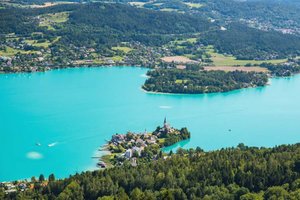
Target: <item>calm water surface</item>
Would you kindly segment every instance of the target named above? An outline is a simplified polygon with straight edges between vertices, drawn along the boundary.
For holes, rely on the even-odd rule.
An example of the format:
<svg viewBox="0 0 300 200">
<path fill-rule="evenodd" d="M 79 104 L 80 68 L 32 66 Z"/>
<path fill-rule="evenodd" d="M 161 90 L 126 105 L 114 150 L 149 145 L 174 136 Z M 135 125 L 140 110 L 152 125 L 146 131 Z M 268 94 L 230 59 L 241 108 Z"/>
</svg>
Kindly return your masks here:
<svg viewBox="0 0 300 200">
<path fill-rule="evenodd" d="M 144 93 L 140 88 L 145 79 L 146 69 L 123 67 L 115 67 L 113 68 L 88 68 L 57 70 L 45 73 L 0 75 L 0 181 L 28 178 L 43 173 L 46 177 L 51 173 L 55 173 L 57 177 L 65 177 L 76 172 L 95 168 L 96 160 L 90 157 L 99 155 L 98 147 L 104 144 L 106 139 L 110 139 L 112 134 L 133 131 L 153 130 L 161 124 L 165 116 L 172 125 L 179 128 L 184 126 L 188 127 L 192 134 L 192 138 L 188 141 L 183 141 L 172 149 L 180 146 L 187 148 L 199 146 L 206 150 L 210 150 L 234 146 L 241 142 L 247 145 L 264 146 L 272 146 L 285 143 L 296 143 L 300 141 L 300 75 L 290 78 L 271 79 L 272 84 L 266 87 L 245 89 L 221 94 L 191 95 L 169 95 Z"/>
</svg>

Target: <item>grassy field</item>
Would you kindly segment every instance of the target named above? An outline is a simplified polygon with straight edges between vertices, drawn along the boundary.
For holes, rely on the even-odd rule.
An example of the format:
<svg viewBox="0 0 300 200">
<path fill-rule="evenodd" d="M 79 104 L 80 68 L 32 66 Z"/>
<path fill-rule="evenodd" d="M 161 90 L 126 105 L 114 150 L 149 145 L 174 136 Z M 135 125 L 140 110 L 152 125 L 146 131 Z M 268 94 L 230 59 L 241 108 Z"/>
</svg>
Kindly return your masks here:
<svg viewBox="0 0 300 200">
<path fill-rule="evenodd" d="M 190 38 L 186 39 L 186 41 L 192 43 L 196 43 L 198 38 Z"/>
<path fill-rule="evenodd" d="M 111 164 L 111 160 L 113 160 L 113 158 L 117 155 L 119 154 L 113 153 L 114 154 L 110 153 L 106 155 L 103 155 L 100 160 L 104 162 L 107 166 L 109 169 L 109 167 L 113 167 L 112 162 Z"/>
<path fill-rule="evenodd" d="M 132 48 L 126 47 L 122 47 L 118 46 L 116 47 L 112 47 L 113 50 L 118 50 L 122 51 L 127 54 L 129 52 L 133 50 Z"/>
<path fill-rule="evenodd" d="M 4 50 L 0 51 L 0 56 L 13 56 L 17 54 L 18 53 L 25 54 L 36 53 L 36 51 L 27 51 L 16 49 L 14 49 L 10 47 L 6 47 L 6 50 Z"/>
<path fill-rule="evenodd" d="M 197 42 L 197 38 L 186 38 L 188 39 L 177 40 L 173 41 L 174 44 L 179 45 L 184 44 L 182 43 L 188 42 L 193 44 Z"/>
<path fill-rule="evenodd" d="M 256 64 L 260 64 L 266 62 L 275 64 L 282 63 L 287 61 L 287 59 L 269 60 L 259 60 L 261 61 L 253 60 L 237 60 L 235 57 L 231 56 L 225 56 L 221 54 L 215 53 L 213 53 L 211 54 L 213 62 L 216 66 L 244 66 L 249 63 L 253 65 Z"/>
<path fill-rule="evenodd" d="M 91 60 L 77 60 L 73 63 L 80 65 L 87 65 L 91 64 L 96 65 L 101 65 L 106 63 L 101 59 L 92 59 L 94 60 L 89 61 Z"/>
<path fill-rule="evenodd" d="M 121 62 L 123 59 L 123 57 L 119 56 L 115 56 L 111 57 L 112 60 L 116 62 Z"/>
<path fill-rule="evenodd" d="M 50 41 L 46 41 L 46 42 L 39 43 L 35 40 L 25 40 L 26 42 L 27 43 L 33 46 L 40 47 L 48 48 L 51 43 Z"/>
<path fill-rule="evenodd" d="M 174 81 L 176 82 L 174 83 L 178 84 L 187 83 L 187 80 L 178 79 Z"/>
<path fill-rule="evenodd" d="M 42 8 L 54 6 L 62 4 L 74 4 L 77 2 L 64 1 L 60 1 L 58 2 L 46 2 L 42 5 L 30 5 L 31 8 Z"/>
<path fill-rule="evenodd" d="M 51 42 L 47 40 L 47 41 L 40 43 L 36 40 L 25 40 L 26 42 L 27 43 L 33 46 L 40 47 L 48 48 L 50 45 L 58 41 L 61 37 L 58 37 Z"/>
<path fill-rule="evenodd" d="M 69 13 L 67 12 L 61 12 L 59 13 L 50 14 L 42 15 L 40 16 L 41 20 L 39 26 L 46 27 L 49 29 L 47 30 L 54 30 L 56 29 L 52 26 L 57 23 L 62 23 L 67 21 L 69 16 Z"/>
<path fill-rule="evenodd" d="M 75 2 L 71 2 L 65 1 L 56 2 L 50 3 L 52 2 L 46 2 L 42 5 L 33 4 L 29 5 L 29 4 L 27 5 L 11 2 L 10 1 L 0 0 L 1 2 L 2 3 L 6 5 L 14 7 L 27 8 L 43 8 L 53 6 L 60 4 L 70 4 Z"/>
<path fill-rule="evenodd" d="M 187 42 L 194 44 L 196 43 L 198 38 L 196 37 L 191 37 L 193 38 L 178 39 L 172 41 L 168 43 L 169 44 L 164 46 L 166 47 L 170 46 L 168 45 L 175 46 L 177 48 L 182 48 L 186 47 L 181 45 Z"/>
<path fill-rule="evenodd" d="M 249 63 L 253 65 L 256 64 L 260 64 L 266 62 L 275 64 L 282 63 L 287 61 L 287 59 L 268 60 L 258 60 L 260 61 L 254 60 L 238 60 L 233 56 L 227 56 L 215 52 L 212 47 L 208 47 L 210 48 L 207 48 L 207 52 L 212 56 L 211 59 L 213 60 L 213 64 L 216 66 L 244 66 Z"/>
<path fill-rule="evenodd" d="M 197 3 L 184 3 L 191 8 L 199 8 L 203 6 L 203 4 Z"/>
<path fill-rule="evenodd" d="M 55 37 L 57 38 L 53 40 L 52 43 L 54 43 L 60 40 L 61 38 L 61 36 L 57 36 L 59 37 Z"/>
</svg>

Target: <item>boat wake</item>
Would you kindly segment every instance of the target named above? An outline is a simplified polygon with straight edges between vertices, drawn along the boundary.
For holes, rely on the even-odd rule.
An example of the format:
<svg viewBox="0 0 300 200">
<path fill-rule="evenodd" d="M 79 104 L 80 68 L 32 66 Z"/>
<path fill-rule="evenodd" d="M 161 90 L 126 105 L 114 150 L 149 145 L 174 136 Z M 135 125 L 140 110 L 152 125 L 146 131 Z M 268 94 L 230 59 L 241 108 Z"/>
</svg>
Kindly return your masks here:
<svg viewBox="0 0 300 200">
<path fill-rule="evenodd" d="M 56 142 L 48 144 L 48 147 L 52 147 L 58 144 L 58 142 Z"/>
</svg>

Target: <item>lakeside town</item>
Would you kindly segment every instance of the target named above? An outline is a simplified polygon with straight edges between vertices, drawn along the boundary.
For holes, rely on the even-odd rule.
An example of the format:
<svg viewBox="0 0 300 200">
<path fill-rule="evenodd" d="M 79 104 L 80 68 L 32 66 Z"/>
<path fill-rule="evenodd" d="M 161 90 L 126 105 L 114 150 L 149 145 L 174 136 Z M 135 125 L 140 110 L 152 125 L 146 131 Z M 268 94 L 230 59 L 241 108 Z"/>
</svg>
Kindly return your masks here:
<svg viewBox="0 0 300 200">
<path fill-rule="evenodd" d="M 215 52 L 214 48 L 205 46 L 198 41 L 196 35 L 192 35 L 177 39 L 159 47 L 153 47 L 147 46 L 139 42 L 123 42 L 104 51 L 100 52 L 94 48 L 70 46 L 57 46 L 57 42 L 61 39 L 57 37 L 45 39 L 42 33 L 36 33 L 28 38 L 18 36 L 14 34 L 10 34 L 4 37 L 0 44 L 0 73 L 37 72 L 42 72 L 57 69 L 77 67 L 92 67 L 115 66 L 130 66 L 145 67 L 155 69 L 172 69 L 189 70 L 187 69 L 210 71 L 227 71 L 262 72 L 273 75 L 272 71 L 284 68 L 295 68 L 299 67 L 299 57 L 286 59 L 270 60 L 239 60 L 230 55 L 223 55 Z M 291 71 L 290 69 L 286 70 L 283 71 Z"/>
<path fill-rule="evenodd" d="M 155 131 L 151 132 L 146 131 L 141 133 L 137 133 L 129 132 L 126 134 L 117 134 L 113 135 L 111 139 L 100 151 L 109 151 L 109 153 L 101 157 L 98 163 L 97 162 L 97 167 L 101 169 L 116 166 L 122 165 L 126 163 L 134 167 L 138 165 L 139 162 L 154 161 L 160 158 L 167 159 L 172 153 L 165 153 L 160 149 L 164 147 L 170 146 L 176 143 L 190 138 L 190 132 L 185 128 L 178 129 L 174 128 L 168 123 L 165 117 L 162 127 L 158 126 Z M 40 187 L 46 187 L 51 182 L 55 181 L 55 177 L 54 174 L 49 175 L 47 180 L 42 173 L 38 178 L 33 177 L 29 180 L 26 179 L 24 180 L 1 182 L 0 185 L 0 190 L 3 190 L 5 194 L 14 193 L 19 191 L 23 192 L 27 190 L 33 190 Z"/>
<path fill-rule="evenodd" d="M 178 129 L 174 128 L 168 123 L 165 117 L 162 127 L 158 126 L 155 131 L 151 132 L 136 133 L 130 132 L 126 134 L 117 134 L 113 135 L 111 139 L 100 151 L 108 151 L 109 153 L 101 157 L 99 162 L 98 162 L 97 166 L 101 168 L 105 168 L 117 165 L 122 165 L 126 162 L 133 166 L 137 166 L 139 162 L 143 162 L 143 160 L 155 160 L 159 158 L 163 158 L 165 159 L 169 156 L 160 149 L 164 147 L 170 146 L 176 143 L 190 138 L 190 132 L 185 128 Z"/>
</svg>

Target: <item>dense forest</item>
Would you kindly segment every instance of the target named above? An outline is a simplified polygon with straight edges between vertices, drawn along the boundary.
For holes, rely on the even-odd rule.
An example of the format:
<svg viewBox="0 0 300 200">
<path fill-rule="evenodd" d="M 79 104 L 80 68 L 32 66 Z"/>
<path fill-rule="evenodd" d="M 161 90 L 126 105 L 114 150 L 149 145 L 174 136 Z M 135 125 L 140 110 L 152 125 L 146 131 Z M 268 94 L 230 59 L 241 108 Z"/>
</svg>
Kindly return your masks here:
<svg viewBox="0 0 300 200">
<path fill-rule="evenodd" d="M 191 94 L 202 93 L 223 92 L 249 87 L 262 86 L 266 84 L 268 80 L 267 74 L 262 73 L 248 72 L 236 71 L 232 72 L 216 71 L 199 71 L 187 70 L 185 71 L 177 69 L 159 69 L 157 70 L 148 71 L 147 75 L 150 77 L 145 82 L 142 88 L 148 91 L 158 92 L 173 93 L 187 93 Z"/>
<path fill-rule="evenodd" d="M 26 34 L 40 31 L 52 35 L 62 36 L 62 42 L 71 42 L 78 46 L 90 45 L 95 43 L 99 43 L 103 45 L 114 45 L 116 41 L 121 42 L 132 40 L 136 40 L 145 43 L 151 43 L 151 40 L 162 40 L 166 37 L 170 37 L 170 34 L 178 34 L 200 32 L 209 29 L 210 25 L 208 20 L 183 14 L 159 12 L 143 9 L 138 9 L 127 5 L 117 4 L 89 3 L 91 4 L 63 4 L 40 9 L 28 8 L 20 8 L 12 7 L 0 10 L 0 33 L 5 34 L 11 33 L 20 34 Z M 60 12 L 70 12 L 69 20 L 61 26 L 56 27 L 56 30 L 50 31 L 39 26 L 36 17 L 43 14 L 54 13 Z"/>
<path fill-rule="evenodd" d="M 239 144 L 237 148 L 228 148 L 210 152 L 206 152 L 199 148 L 187 150 L 179 149 L 176 154 L 170 153 L 167 159 L 162 158 L 149 162 L 139 164 L 135 168 L 127 164 L 109 169 L 78 174 L 62 180 L 54 180 L 54 176 L 49 177 L 49 183 L 45 185 L 44 176 L 34 182 L 34 189 L 7 195 L 0 191 L 0 199 L 74 199 L 78 200 L 85 199 L 143 199 L 147 200 L 162 199 L 180 199 L 233 200 L 237 199 L 246 200 L 268 200 L 283 199 L 297 200 L 300 196 L 300 144 L 290 145 L 284 145 L 272 148 L 264 148 L 248 147 L 243 144 Z"/>
<path fill-rule="evenodd" d="M 138 6 L 143 5 L 142 7 L 150 9 L 167 11 L 191 13 L 194 15 L 205 16 L 214 19 L 215 23 L 222 24 L 222 25 L 233 22 L 243 23 L 251 27 L 254 27 L 261 30 L 274 30 L 279 32 L 283 32 L 287 30 L 291 33 L 300 35 L 299 24 L 300 26 L 300 5 L 299 1 L 291 0 L 225 0 L 155 0 L 153 1 L 141 0 L 142 4 L 138 4 Z M 117 2 L 129 2 L 134 0 L 114 0 Z"/>
<path fill-rule="evenodd" d="M 282 77 L 287 77 L 300 72 L 300 62 L 299 60 L 297 64 L 297 62 L 291 65 L 283 64 L 276 65 L 269 63 L 263 63 L 259 66 L 266 68 L 270 71 L 273 76 Z"/>
<path fill-rule="evenodd" d="M 108 45 L 113 45 L 117 42 L 122 42 L 135 40 L 148 45 L 162 45 L 171 39 L 173 34 L 179 34 L 200 32 L 209 29 L 210 25 L 208 21 L 201 18 L 175 13 L 160 12 L 143 9 L 138 9 L 133 7 L 120 4 L 86 4 L 88 5 L 83 5 L 70 14 L 69 21 L 65 24 L 64 35 L 64 41 L 73 43 L 77 45 L 98 43 Z"/>
<path fill-rule="evenodd" d="M 278 58 L 285 58 L 291 55 L 300 55 L 300 49 L 298 48 L 300 45 L 300 38 L 296 36 L 292 35 L 284 35 L 280 33 L 272 31 L 265 32 L 239 24 L 231 24 L 224 30 L 219 30 L 207 33 L 202 37 L 200 38 L 204 45 L 212 45 L 216 48 L 218 52 L 223 53 L 230 54 L 235 56 L 239 59 L 246 60 L 262 60 Z"/>
</svg>

